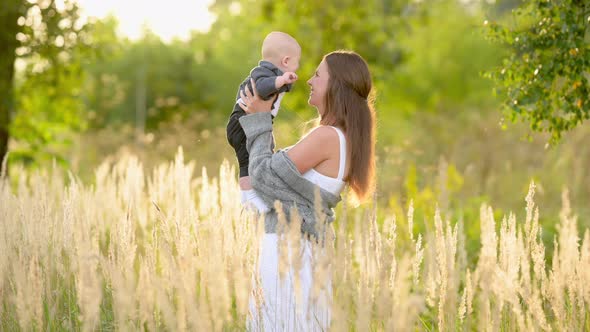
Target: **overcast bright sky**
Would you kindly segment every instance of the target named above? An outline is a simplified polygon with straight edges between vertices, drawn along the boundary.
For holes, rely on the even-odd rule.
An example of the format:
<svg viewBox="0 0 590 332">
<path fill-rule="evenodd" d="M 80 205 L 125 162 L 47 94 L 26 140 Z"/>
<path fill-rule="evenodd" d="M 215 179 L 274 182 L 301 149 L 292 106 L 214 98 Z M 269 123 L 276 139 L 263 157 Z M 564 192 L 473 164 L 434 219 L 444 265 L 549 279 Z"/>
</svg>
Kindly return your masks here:
<svg viewBox="0 0 590 332">
<path fill-rule="evenodd" d="M 155 33 L 161 37 L 165 42 L 177 37 L 183 39 L 188 39 L 191 30 L 207 31 L 216 18 L 208 12 L 208 7 L 214 0 L 162 0 L 158 1 L 152 0 L 77 0 L 85 15 L 102 18 L 111 13 L 119 20 L 119 33 L 132 39 L 140 38 L 142 26 L 147 25 Z"/>
</svg>

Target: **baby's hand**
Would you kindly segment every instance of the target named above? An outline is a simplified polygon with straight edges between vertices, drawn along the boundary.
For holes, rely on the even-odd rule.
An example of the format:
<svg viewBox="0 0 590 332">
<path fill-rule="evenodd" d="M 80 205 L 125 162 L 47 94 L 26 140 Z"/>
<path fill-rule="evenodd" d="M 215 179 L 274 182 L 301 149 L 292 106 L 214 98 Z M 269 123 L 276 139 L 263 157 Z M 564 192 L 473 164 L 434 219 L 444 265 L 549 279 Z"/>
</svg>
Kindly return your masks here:
<svg viewBox="0 0 590 332">
<path fill-rule="evenodd" d="M 277 77 L 276 82 L 276 87 L 277 89 L 287 84 L 291 84 L 298 80 L 298 75 L 293 72 L 286 72 L 281 76 Z"/>
<path fill-rule="evenodd" d="M 298 77 L 296 73 L 292 72 L 286 72 L 282 75 L 285 81 L 285 84 L 291 84 L 297 81 Z"/>
</svg>

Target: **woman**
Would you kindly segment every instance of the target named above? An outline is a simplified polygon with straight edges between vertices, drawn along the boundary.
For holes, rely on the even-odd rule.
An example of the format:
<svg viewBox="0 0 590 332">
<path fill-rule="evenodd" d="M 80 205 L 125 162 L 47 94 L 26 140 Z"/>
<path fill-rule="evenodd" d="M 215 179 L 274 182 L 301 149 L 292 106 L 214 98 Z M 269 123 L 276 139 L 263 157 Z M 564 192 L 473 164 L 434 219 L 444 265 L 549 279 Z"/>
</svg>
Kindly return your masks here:
<svg viewBox="0 0 590 332">
<path fill-rule="evenodd" d="M 278 215 L 275 209 L 265 215 L 265 232 L 260 259 L 260 277 L 265 301 L 254 316 L 253 329 L 276 330 L 326 330 L 329 326 L 329 303 L 320 309 L 314 304 L 308 304 L 312 282 L 311 266 L 312 248 L 309 238 L 320 240 L 325 237 L 325 230 L 318 227 L 334 219 L 333 209 L 340 200 L 340 194 L 346 185 L 350 186 L 352 193 L 359 202 L 369 198 L 373 190 L 375 166 L 374 159 L 375 131 L 375 116 L 370 97 L 372 86 L 371 76 L 365 60 L 356 53 L 348 51 L 337 51 L 325 55 L 312 78 L 307 82 L 311 89 L 308 103 L 318 110 L 320 125 L 287 150 L 272 153 L 272 120 L 270 114 L 272 104 L 247 91 L 240 93 L 243 102 L 241 106 L 248 115 L 241 118 L 240 122 L 247 136 L 247 145 L 250 156 L 249 171 L 253 187 L 268 206 L 273 206 L 276 200 L 280 201 L 288 221 L 291 208 L 297 208 L 297 213 L 302 219 L 301 232 L 307 236 L 302 239 L 302 261 L 298 273 L 301 279 L 302 299 L 293 295 L 293 271 L 289 271 L 286 278 L 279 278 L 278 244 L 280 240 L 277 231 Z M 314 205 L 317 186 L 319 189 L 321 201 L 319 208 Z M 328 278 L 328 300 L 330 291 Z"/>
</svg>

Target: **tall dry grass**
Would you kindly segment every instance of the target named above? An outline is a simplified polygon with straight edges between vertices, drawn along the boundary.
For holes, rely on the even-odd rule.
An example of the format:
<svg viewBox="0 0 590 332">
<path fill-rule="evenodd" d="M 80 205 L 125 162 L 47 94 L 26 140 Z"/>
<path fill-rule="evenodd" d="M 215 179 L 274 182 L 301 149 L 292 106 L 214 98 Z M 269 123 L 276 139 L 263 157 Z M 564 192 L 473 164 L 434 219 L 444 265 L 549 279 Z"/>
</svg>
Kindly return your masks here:
<svg viewBox="0 0 590 332">
<path fill-rule="evenodd" d="M 221 165 L 219 178 L 208 178 L 205 168 L 197 175 L 195 162 L 185 162 L 181 149 L 173 162 L 160 165 L 147 174 L 137 158 L 129 155 L 117 161 L 107 160 L 96 169 L 93 184 L 84 184 L 71 174 L 66 178 L 50 169 L 30 174 L 20 170 L 12 171 L 13 181 L 0 180 L 0 330 L 187 330 L 210 331 L 245 330 L 251 291 L 260 299 L 260 289 L 253 287 L 262 227 L 261 220 L 241 210 L 235 173 L 226 161 Z M 377 219 L 376 208 L 354 210 L 342 205 L 334 225 L 335 237 L 324 250 L 314 250 L 314 279 L 332 277 L 331 330 L 386 331 L 427 330 L 588 330 L 590 326 L 590 236 L 587 229 L 580 239 L 576 220 L 565 192 L 553 257 L 546 257 L 534 199 L 535 186 L 531 185 L 526 201 L 526 214 L 522 222 L 513 213 L 496 222 L 491 206 L 482 205 L 480 220 L 464 220 L 454 223 L 437 213 L 433 216 L 433 228 L 425 234 L 413 234 L 413 207 L 408 210 L 407 242 L 398 239 L 398 226 L 395 216 Z M 477 253 L 466 253 L 463 224 L 481 222 L 481 250 Z M 281 264 L 298 266 L 297 255 L 288 255 Z M 469 267 L 467 255 L 477 256 L 477 264 Z M 313 300 L 323 284 L 318 282 L 312 291 Z M 287 234 L 297 238 L 299 231 L 286 228 Z M 278 246 L 300 243 L 292 240 Z"/>
</svg>

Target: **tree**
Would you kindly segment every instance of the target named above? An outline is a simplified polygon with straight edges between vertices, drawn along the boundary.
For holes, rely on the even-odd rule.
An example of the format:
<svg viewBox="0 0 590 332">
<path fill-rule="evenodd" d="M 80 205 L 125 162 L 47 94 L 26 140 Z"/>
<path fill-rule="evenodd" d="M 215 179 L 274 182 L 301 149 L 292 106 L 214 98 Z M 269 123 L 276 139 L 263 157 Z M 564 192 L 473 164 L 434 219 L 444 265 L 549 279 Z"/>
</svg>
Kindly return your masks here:
<svg viewBox="0 0 590 332">
<path fill-rule="evenodd" d="M 22 28 L 17 23 L 18 18 L 22 16 L 26 11 L 25 1 L 3 1 L 0 11 L 0 22 L 1 26 L 0 39 L 0 131 L 0 159 L 4 160 L 7 150 L 9 135 L 10 113 L 13 108 L 13 92 L 14 64 L 16 57 L 16 50 L 18 43 L 16 36 Z"/>
<path fill-rule="evenodd" d="M 114 17 L 109 17 L 94 23 L 91 35 L 94 47 L 100 49 L 104 56 L 85 66 L 87 77 L 82 97 L 89 114 L 88 129 L 98 129 L 110 126 L 119 127 L 136 125 L 140 132 L 142 127 L 149 131 L 156 130 L 160 124 L 175 119 L 185 119 L 197 113 L 208 113 L 208 125 L 225 123 L 226 119 L 211 119 L 215 116 L 208 100 L 219 93 L 217 89 L 207 89 L 205 85 L 209 85 L 209 80 L 221 85 L 225 78 L 214 74 L 224 66 L 200 63 L 200 58 L 211 48 L 203 47 L 199 40 L 201 36 L 195 36 L 188 42 L 176 40 L 166 43 L 146 27 L 141 38 L 135 41 L 117 37 L 115 31 L 118 23 Z M 230 94 L 229 102 L 235 95 L 235 86 Z M 204 67 L 213 67 L 211 73 L 203 72 L 210 69 Z"/>
<path fill-rule="evenodd" d="M 590 3 L 586 0 L 530 0 L 513 12 L 514 25 L 504 25 L 494 22 L 488 23 L 491 39 L 507 45 L 509 52 L 500 68 L 488 73 L 497 83 L 504 100 L 505 110 L 511 120 L 521 119 L 530 123 L 530 127 L 535 131 L 545 131 L 551 134 L 550 142 L 555 143 L 560 139 L 562 134 L 580 124 L 590 116 Z"/>
<path fill-rule="evenodd" d="M 0 34 L 0 118 L 0 159 L 5 157 L 10 137 L 21 139 L 31 144 L 31 149 L 38 151 L 48 142 L 55 139 L 55 132 L 71 126 L 79 126 L 81 109 L 77 95 L 81 79 L 80 61 L 93 51 L 85 38 L 90 25 L 82 22 L 79 16 L 77 3 L 72 0 L 59 1 L 5 0 L 0 8 L 0 20 L 2 27 Z M 20 58 L 25 65 L 22 73 L 15 73 L 15 63 Z M 15 74 L 20 76 L 15 79 Z"/>
</svg>

